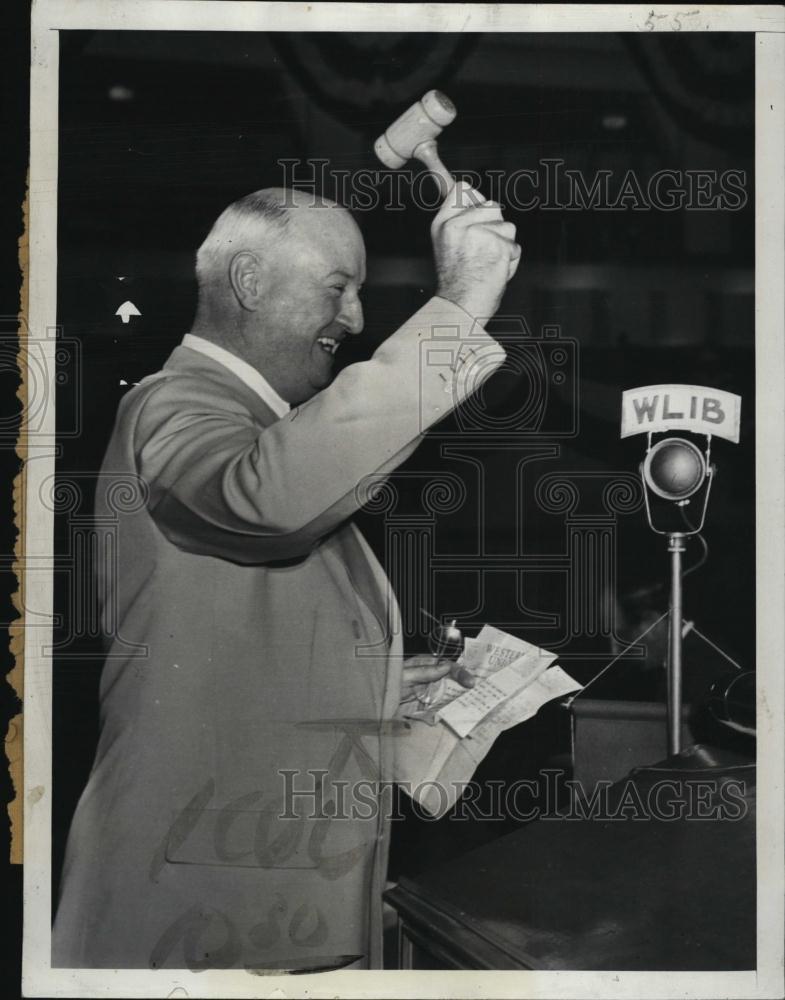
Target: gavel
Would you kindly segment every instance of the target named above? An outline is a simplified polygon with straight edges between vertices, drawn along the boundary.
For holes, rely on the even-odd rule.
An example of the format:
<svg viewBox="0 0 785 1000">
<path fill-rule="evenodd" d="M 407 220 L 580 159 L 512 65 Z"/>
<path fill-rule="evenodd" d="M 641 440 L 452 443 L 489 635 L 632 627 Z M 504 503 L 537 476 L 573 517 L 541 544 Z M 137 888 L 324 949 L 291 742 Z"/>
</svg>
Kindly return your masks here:
<svg viewBox="0 0 785 1000">
<path fill-rule="evenodd" d="M 376 141 L 374 149 L 379 160 L 390 169 L 401 169 L 410 158 L 417 159 L 427 167 L 439 187 L 442 199 L 446 198 L 456 181 L 439 157 L 436 140 L 446 126 L 453 122 L 457 114 L 456 106 L 445 94 L 437 90 L 431 90 L 395 120 Z M 471 189 L 467 196 L 473 205 L 482 204 Z"/>
</svg>

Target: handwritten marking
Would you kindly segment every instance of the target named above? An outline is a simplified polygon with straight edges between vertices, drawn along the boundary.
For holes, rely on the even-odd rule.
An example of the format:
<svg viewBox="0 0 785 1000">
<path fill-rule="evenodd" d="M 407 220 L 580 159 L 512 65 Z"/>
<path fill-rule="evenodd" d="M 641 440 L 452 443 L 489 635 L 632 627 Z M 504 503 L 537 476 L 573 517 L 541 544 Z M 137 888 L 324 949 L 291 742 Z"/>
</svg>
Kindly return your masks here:
<svg viewBox="0 0 785 1000">
<path fill-rule="evenodd" d="M 184 963 L 191 972 L 200 972 L 210 969 L 227 969 L 238 965 L 244 948 L 242 937 L 235 923 L 219 908 L 193 906 L 187 909 L 166 928 L 152 949 L 148 963 L 151 970 L 161 969 L 178 944 L 182 943 Z M 284 939 L 283 920 L 288 915 L 289 903 L 277 892 L 265 921 L 251 927 L 245 936 L 253 949 L 265 951 L 286 940 L 297 947 L 310 948 L 323 945 L 330 936 L 322 909 L 310 902 L 301 902 L 289 916 Z M 244 960 L 241 966 L 250 974 L 264 974 L 263 970 L 276 969 L 283 972 L 314 971 L 349 964 L 364 957 L 360 955 L 337 955 L 333 956 L 309 956 L 280 958 L 274 961 Z"/>
<path fill-rule="evenodd" d="M 666 13 L 658 14 L 652 8 L 643 26 L 650 31 L 658 30 L 657 27 L 668 28 L 672 31 L 677 32 L 683 30 L 682 19 L 699 16 L 701 12 L 697 9 L 689 11 L 677 11 L 672 13 Z M 657 22 L 664 21 L 670 21 L 667 24 L 658 26 Z"/>
</svg>

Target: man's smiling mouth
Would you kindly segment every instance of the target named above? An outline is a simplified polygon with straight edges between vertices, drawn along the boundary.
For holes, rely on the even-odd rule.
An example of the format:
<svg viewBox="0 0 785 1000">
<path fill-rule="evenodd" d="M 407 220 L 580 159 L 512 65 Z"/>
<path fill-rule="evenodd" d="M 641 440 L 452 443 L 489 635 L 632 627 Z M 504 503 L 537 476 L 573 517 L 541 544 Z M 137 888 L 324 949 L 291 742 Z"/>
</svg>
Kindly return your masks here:
<svg viewBox="0 0 785 1000">
<path fill-rule="evenodd" d="M 325 336 L 317 338 L 317 343 L 329 354 L 334 356 L 340 344 L 340 339 Z"/>
</svg>

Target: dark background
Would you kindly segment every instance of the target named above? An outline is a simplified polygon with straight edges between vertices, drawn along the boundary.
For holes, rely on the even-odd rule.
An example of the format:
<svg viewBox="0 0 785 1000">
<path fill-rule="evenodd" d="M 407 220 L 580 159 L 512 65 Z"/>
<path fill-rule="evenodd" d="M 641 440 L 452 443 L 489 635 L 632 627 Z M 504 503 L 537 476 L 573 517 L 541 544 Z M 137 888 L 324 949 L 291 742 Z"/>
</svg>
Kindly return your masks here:
<svg viewBox="0 0 785 1000">
<path fill-rule="evenodd" d="M 745 170 L 748 202 L 742 211 L 509 211 L 524 248 L 524 262 L 504 301 L 503 313 L 523 319 L 534 338 L 549 323 L 577 342 L 575 377 L 580 388 L 579 435 L 567 440 L 551 433 L 572 416 L 567 401 L 556 399 L 535 440 L 560 445 L 559 459 L 537 467 L 540 472 L 636 470 L 644 440 L 619 441 L 620 389 L 668 381 L 716 386 L 743 395 L 742 439 L 738 447 L 717 441 L 713 456 L 720 468 L 705 532 L 709 560 L 688 579 L 687 616 L 746 667 L 754 667 L 754 134 L 754 36 L 692 35 L 286 35 L 129 32 L 61 33 L 58 322 L 71 352 L 60 371 L 69 388 L 58 395 L 58 422 L 63 435 L 58 477 L 90 476 L 100 465 L 118 402 L 128 385 L 157 369 L 190 326 L 195 300 L 193 253 L 226 203 L 251 190 L 283 182 L 279 158 L 328 158 L 330 171 L 375 168 L 372 140 L 407 106 L 433 85 L 448 92 L 460 114 L 441 141 L 443 156 L 452 170 L 515 170 L 554 156 L 590 178 L 600 169 L 613 170 L 613 188 L 630 168 L 644 181 L 659 169 Z M 89 769 L 95 744 L 100 657 L 94 637 L 80 634 L 67 572 L 56 578 L 56 610 L 63 618 L 54 673 L 54 792 L 53 877 L 57 885 L 67 825 Z M 428 211 L 407 202 L 404 210 L 358 212 L 369 255 L 365 334 L 341 363 L 365 357 L 432 293 Z M 618 632 L 627 637 L 667 607 L 665 548 L 638 512 L 619 521 Z M 498 741 L 483 776 L 526 776 L 565 751 L 565 721 L 553 706 Z M 491 833 L 430 823 L 426 831 L 411 819 L 398 827 L 393 866 L 400 870 L 457 849 Z M 662 697 L 663 672 L 656 648 L 648 662 L 609 677 L 605 692 L 640 698 Z M 532 507 L 523 518 L 531 552 L 560 551 L 564 521 Z M 477 522 L 472 504 L 440 525 L 440 552 L 467 552 Z M 411 472 L 444 468 L 441 446 L 454 421 L 439 426 L 406 467 Z M 516 520 L 509 496 L 500 495 L 488 516 L 490 546 L 504 547 Z M 695 648 L 688 663 L 690 694 L 698 700 L 722 664 Z M 528 606 L 559 615 L 565 597 L 545 573 L 526 593 Z M 602 637 L 584 659 L 585 642 L 564 665 L 582 681 L 596 672 L 611 649 Z M 527 391 L 526 381 L 500 376 L 489 390 L 490 405 L 501 412 Z M 517 620 L 511 586 L 496 585 L 486 616 L 494 624 Z M 432 611 L 439 615 L 461 607 L 466 580 L 445 578 Z M 386 528 L 381 517 L 364 512 L 359 523 L 380 553 Z M 520 633 L 547 646 L 554 633 L 518 616 Z M 130 298 L 143 314 L 124 326 L 114 311 Z M 63 516 L 57 520 L 58 551 L 67 552 L 71 523 Z M 488 476 L 501 475 L 510 454 L 487 455 Z M 402 482 L 404 509 L 417 510 L 418 497 Z M 411 635 L 409 649 L 418 650 L 423 637 Z M 688 563 L 701 553 L 693 544 Z"/>
</svg>

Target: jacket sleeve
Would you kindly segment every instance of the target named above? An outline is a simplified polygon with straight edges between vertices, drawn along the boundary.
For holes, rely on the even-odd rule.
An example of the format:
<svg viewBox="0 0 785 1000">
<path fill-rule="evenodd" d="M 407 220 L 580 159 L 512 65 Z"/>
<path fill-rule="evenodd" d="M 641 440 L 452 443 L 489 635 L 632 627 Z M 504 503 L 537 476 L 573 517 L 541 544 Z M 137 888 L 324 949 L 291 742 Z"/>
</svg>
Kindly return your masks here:
<svg viewBox="0 0 785 1000">
<path fill-rule="evenodd" d="M 165 536 L 185 550 L 249 564 L 294 558 L 305 553 L 364 502 L 363 483 L 370 475 L 387 475 L 413 451 L 425 432 L 479 386 L 504 361 L 504 351 L 470 315 L 448 301 L 435 297 L 388 338 L 368 361 L 347 366 L 326 389 L 261 431 L 243 404 L 215 391 L 206 379 L 185 375 L 162 379 L 143 389 L 133 436 L 138 472 L 150 486 L 150 513 Z"/>
</svg>

